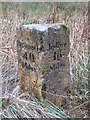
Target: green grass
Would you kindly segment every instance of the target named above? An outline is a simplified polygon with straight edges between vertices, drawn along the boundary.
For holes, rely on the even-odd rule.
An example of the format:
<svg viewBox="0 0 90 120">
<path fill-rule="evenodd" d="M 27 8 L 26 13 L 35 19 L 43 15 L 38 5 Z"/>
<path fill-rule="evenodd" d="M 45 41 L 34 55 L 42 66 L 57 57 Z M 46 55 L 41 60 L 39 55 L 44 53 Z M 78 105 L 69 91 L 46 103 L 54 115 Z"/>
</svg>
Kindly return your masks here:
<svg viewBox="0 0 90 120">
<path fill-rule="evenodd" d="M 50 101 L 46 100 L 45 102 L 45 100 L 41 102 L 38 102 L 42 107 L 47 109 L 49 113 L 50 111 L 52 114 L 57 116 L 61 118 L 66 118 L 66 120 L 69 120 L 71 118 L 69 116 L 65 114 L 65 113 L 52 103 Z"/>
<path fill-rule="evenodd" d="M 0 97 L 0 109 L 2 106 L 2 99 Z"/>
</svg>

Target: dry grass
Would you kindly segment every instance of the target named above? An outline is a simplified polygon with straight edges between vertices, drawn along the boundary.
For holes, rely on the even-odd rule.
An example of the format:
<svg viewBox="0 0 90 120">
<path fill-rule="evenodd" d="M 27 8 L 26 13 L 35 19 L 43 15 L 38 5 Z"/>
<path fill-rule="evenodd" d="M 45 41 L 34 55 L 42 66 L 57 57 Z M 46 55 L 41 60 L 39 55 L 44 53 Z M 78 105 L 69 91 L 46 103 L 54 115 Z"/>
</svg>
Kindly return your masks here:
<svg viewBox="0 0 90 120">
<path fill-rule="evenodd" d="M 22 117 L 20 116 L 29 117 L 56 117 L 57 115 L 47 112 L 47 108 L 43 109 L 43 107 L 37 103 L 36 99 L 26 94 L 22 95 L 21 99 L 20 96 L 19 84 L 18 71 L 17 53 L 16 38 L 15 40 L 16 32 L 16 27 L 20 25 L 20 24 L 31 23 L 35 22 L 36 23 L 42 23 L 48 20 L 49 18 L 52 22 L 52 18 L 49 16 L 52 15 L 53 8 L 55 8 L 55 14 L 57 13 L 57 16 L 59 13 L 59 22 L 64 24 L 68 26 L 70 30 L 70 41 L 71 45 L 69 59 L 70 57 L 70 71 L 72 84 L 72 88 L 70 93 L 66 96 L 61 96 L 66 99 L 61 108 L 64 112 L 65 112 L 70 116 L 75 118 L 76 117 L 80 117 L 84 118 L 88 116 L 87 113 L 87 106 L 88 100 L 87 93 L 89 92 L 87 88 L 88 71 L 87 67 L 88 61 L 88 19 L 86 7 L 83 11 L 82 8 L 81 10 L 82 6 L 79 11 L 77 7 L 72 13 L 69 9 L 69 8 L 71 4 L 65 5 L 61 11 L 61 8 L 57 11 L 56 6 L 58 5 L 52 4 L 50 11 L 50 5 L 44 4 L 43 2 L 42 6 L 46 5 L 46 16 L 45 17 L 45 12 L 42 13 L 40 10 L 40 5 L 38 6 L 36 10 L 35 2 L 32 6 L 32 9 L 27 10 L 27 8 L 22 9 L 23 5 L 17 6 L 17 9 L 15 9 L 15 6 L 11 4 L 5 11 L 5 5 L 9 5 L 4 3 L 3 2 L 2 9 L 2 34 L 1 32 L 2 43 L 2 45 L 0 41 L 0 58 L 2 59 L 2 63 L 0 63 L 0 65 L 2 69 L 2 81 L 0 81 L 0 87 L 2 84 L 2 98 L 3 98 L 2 102 L 4 102 L 3 105 L 2 113 L 3 117 L 9 116 L 12 117 Z M 18 115 L 16 116 L 17 111 Z M 79 7 L 80 3 L 78 3 Z"/>
</svg>

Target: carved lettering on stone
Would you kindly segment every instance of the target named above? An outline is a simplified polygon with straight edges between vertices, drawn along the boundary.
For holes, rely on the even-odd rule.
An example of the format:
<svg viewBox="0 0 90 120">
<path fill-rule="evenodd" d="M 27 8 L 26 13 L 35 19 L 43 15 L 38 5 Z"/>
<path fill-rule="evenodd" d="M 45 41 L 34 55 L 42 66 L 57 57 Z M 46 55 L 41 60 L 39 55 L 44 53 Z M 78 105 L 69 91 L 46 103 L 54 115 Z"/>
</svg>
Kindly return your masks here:
<svg viewBox="0 0 90 120">
<path fill-rule="evenodd" d="M 54 102 L 54 101 L 52 98 L 52 94 L 56 94 L 59 95 L 63 94 L 68 90 L 70 81 L 69 64 L 69 59 L 68 57 L 70 45 L 69 40 L 69 32 L 68 28 L 63 25 L 57 24 L 43 24 L 45 25 L 38 24 L 34 24 L 30 25 L 24 25 L 17 29 L 17 44 L 18 60 L 19 70 L 20 82 L 21 90 L 26 91 L 30 91 L 37 95 L 42 96 L 43 90 L 42 86 L 43 82 L 46 83 L 46 98 Z"/>
</svg>

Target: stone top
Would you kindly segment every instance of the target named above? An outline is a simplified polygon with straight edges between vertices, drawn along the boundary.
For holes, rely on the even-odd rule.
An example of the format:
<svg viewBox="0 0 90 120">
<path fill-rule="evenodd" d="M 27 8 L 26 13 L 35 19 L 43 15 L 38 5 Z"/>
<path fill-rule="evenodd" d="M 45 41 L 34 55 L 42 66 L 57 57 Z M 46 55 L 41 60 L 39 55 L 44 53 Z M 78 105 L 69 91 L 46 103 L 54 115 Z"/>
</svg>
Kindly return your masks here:
<svg viewBox="0 0 90 120">
<path fill-rule="evenodd" d="M 23 25 L 19 28 L 22 29 L 27 29 L 31 30 L 34 29 L 42 32 L 47 31 L 47 33 L 49 28 L 53 28 L 56 29 L 56 30 L 61 28 L 62 27 L 66 28 L 67 31 L 67 27 L 62 24 L 58 23 L 53 23 L 55 24 L 31 24 Z"/>
</svg>

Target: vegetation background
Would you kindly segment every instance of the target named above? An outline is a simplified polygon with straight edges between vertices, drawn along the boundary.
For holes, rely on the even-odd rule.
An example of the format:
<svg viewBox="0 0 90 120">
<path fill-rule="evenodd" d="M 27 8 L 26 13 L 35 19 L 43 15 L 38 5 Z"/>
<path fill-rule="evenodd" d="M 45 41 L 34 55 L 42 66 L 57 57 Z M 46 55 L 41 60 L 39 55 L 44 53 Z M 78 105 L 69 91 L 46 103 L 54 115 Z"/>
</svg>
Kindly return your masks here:
<svg viewBox="0 0 90 120">
<path fill-rule="evenodd" d="M 2 117 L 16 118 L 21 117 L 27 117 L 25 118 L 34 117 L 62 117 L 61 112 L 60 110 L 58 115 L 57 116 L 58 110 L 57 112 L 57 107 L 53 105 L 53 109 L 52 107 L 48 112 L 48 106 L 50 109 L 50 105 L 45 105 L 48 103 L 40 103 L 33 97 L 32 97 L 26 93 L 20 94 L 19 85 L 18 70 L 17 53 L 16 38 L 15 40 L 16 34 L 16 27 L 17 27 L 22 24 L 43 23 L 54 23 L 59 22 L 66 25 L 70 30 L 70 52 L 69 56 L 70 64 L 70 71 L 72 87 L 70 93 L 67 94 L 67 96 L 61 96 L 64 100 L 64 102 L 59 108 L 65 113 L 69 116 L 73 118 L 85 118 L 89 117 L 88 115 L 88 111 L 87 106 L 88 108 L 89 99 L 88 94 L 89 96 L 88 83 L 88 70 L 87 66 L 89 65 L 88 62 L 88 27 L 89 29 L 88 22 L 88 3 L 83 3 L 79 2 L 75 3 L 64 3 L 66 2 L 52 3 L 53 2 L 46 3 L 42 2 L 42 3 L 37 2 L 29 3 L 14 3 L 9 2 L 5 3 L 0 3 L 0 12 L 1 17 L 0 19 L 1 31 L 0 50 L 0 65 L 2 74 L 0 82 L 0 90 L 2 87 L 2 95 L 0 99 L 0 108 L 2 108 L 0 111 L 0 115 L 2 115 Z"/>
</svg>

